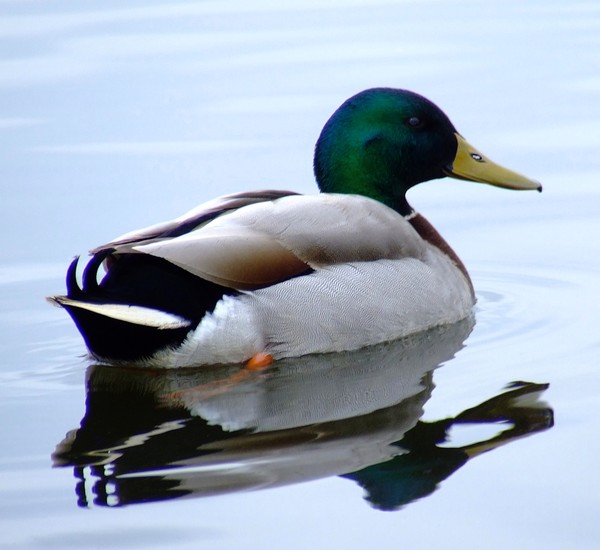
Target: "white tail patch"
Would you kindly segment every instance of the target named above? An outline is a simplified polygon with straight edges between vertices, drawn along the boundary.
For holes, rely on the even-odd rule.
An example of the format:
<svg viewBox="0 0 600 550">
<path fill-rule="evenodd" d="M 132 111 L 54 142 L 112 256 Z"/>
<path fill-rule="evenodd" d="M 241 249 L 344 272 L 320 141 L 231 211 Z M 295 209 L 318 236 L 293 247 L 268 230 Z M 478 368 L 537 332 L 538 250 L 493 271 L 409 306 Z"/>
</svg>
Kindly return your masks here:
<svg viewBox="0 0 600 550">
<path fill-rule="evenodd" d="M 49 299 L 62 306 L 75 307 L 96 313 L 113 319 L 135 324 L 151 327 L 161 330 L 184 328 L 190 326 L 190 321 L 177 315 L 154 309 L 140 306 L 107 303 L 103 304 L 90 303 L 71 299 L 65 296 L 57 296 Z"/>
</svg>

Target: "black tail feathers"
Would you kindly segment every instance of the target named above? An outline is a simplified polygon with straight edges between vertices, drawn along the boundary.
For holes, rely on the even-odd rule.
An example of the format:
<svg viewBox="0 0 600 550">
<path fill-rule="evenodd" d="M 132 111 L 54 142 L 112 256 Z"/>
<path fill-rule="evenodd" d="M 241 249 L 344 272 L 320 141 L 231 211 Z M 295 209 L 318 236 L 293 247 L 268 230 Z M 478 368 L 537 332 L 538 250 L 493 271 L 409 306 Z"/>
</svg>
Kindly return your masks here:
<svg viewBox="0 0 600 550">
<path fill-rule="evenodd" d="M 92 257 L 83 270 L 81 287 L 77 278 L 78 256 L 71 263 L 66 274 L 67 298 L 87 304 L 117 304 L 147 308 L 169 313 L 190 321 L 186 326 L 167 329 L 126 321 L 102 314 L 97 307 L 91 310 L 73 303 L 56 301 L 65 308 L 73 319 L 92 354 L 103 359 L 122 361 L 139 360 L 152 355 L 162 349 L 180 345 L 188 333 L 196 327 L 207 312 L 212 312 L 218 301 L 226 294 L 236 294 L 236 291 L 202 279 L 163 259 L 139 253 L 132 253 L 116 255 L 110 249 L 100 251 Z M 99 283 L 99 272 L 103 264 L 106 272 Z"/>
</svg>

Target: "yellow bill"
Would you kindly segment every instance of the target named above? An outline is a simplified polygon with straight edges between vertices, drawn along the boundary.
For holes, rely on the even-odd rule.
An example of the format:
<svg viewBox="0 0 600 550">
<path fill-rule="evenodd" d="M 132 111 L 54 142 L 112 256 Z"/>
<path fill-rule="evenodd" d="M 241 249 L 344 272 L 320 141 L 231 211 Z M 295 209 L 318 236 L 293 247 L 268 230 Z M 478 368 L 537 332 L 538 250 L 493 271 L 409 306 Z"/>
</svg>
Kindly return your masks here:
<svg viewBox="0 0 600 550">
<path fill-rule="evenodd" d="M 513 171 L 496 164 L 472 146 L 459 134 L 455 134 L 458 144 L 456 155 L 452 165 L 445 170 L 446 175 L 459 179 L 485 183 L 499 187 L 517 190 L 533 190 L 542 191 L 542 185 L 538 182 Z"/>
</svg>

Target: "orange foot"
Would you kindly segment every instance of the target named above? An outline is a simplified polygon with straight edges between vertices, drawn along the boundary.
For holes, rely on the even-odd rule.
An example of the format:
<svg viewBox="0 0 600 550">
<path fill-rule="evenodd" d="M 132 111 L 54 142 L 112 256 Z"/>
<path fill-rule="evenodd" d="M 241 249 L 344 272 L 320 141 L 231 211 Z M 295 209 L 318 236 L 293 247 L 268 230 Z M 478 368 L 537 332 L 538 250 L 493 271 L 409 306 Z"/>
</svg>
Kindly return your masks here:
<svg viewBox="0 0 600 550">
<path fill-rule="evenodd" d="M 244 369 L 250 371 L 258 371 L 264 369 L 273 363 L 273 356 L 267 353 L 263 352 L 259 352 L 250 358 L 246 363 Z"/>
<path fill-rule="evenodd" d="M 161 396 L 165 403 L 174 404 L 183 404 L 186 398 L 204 399 L 225 393 L 230 390 L 238 384 L 242 383 L 252 376 L 252 373 L 263 370 L 273 363 L 273 356 L 267 353 L 261 352 L 251 357 L 244 365 L 241 369 L 229 375 L 224 379 L 209 382 L 173 392 L 166 393 Z"/>
</svg>

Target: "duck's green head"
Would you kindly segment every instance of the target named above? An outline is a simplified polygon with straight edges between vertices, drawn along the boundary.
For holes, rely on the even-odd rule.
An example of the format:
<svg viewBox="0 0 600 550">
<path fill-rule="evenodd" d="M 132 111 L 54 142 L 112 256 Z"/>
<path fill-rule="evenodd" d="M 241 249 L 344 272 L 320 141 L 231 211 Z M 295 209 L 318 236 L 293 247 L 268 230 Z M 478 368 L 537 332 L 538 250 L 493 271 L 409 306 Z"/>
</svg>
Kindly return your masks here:
<svg viewBox="0 0 600 550">
<path fill-rule="evenodd" d="M 405 198 L 406 191 L 418 183 L 447 176 L 476 181 L 513 189 L 542 189 L 540 184 L 494 163 L 470 145 L 460 136 L 447 116 L 433 103 L 420 95 L 405 90 L 386 88 L 374 88 L 362 92 L 350 98 L 334 113 L 324 127 L 316 145 L 314 167 L 318 185 L 323 192 L 362 194 L 378 200 L 404 214 L 412 212 Z"/>
</svg>

